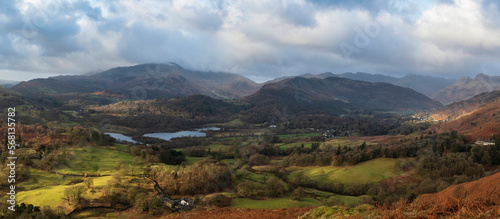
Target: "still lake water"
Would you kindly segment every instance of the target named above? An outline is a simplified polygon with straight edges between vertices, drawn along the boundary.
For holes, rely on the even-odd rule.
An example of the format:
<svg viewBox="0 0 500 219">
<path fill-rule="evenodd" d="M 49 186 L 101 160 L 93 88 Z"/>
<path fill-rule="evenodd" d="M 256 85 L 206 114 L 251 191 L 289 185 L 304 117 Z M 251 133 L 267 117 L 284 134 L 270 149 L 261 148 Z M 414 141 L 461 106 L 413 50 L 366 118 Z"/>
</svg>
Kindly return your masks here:
<svg viewBox="0 0 500 219">
<path fill-rule="evenodd" d="M 167 140 L 167 141 L 173 138 L 182 137 L 205 137 L 206 133 L 202 131 L 216 131 L 221 129 L 217 127 L 209 127 L 207 128 L 196 129 L 196 131 L 182 131 L 171 133 L 151 133 L 145 134 L 142 136 L 149 137 L 158 138 L 160 139 Z M 117 133 L 106 133 L 104 134 L 108 134 L 119 141 L 126 141 L 134 143 L 136 143 L 137 142 L 131 139 L 133 138 Z"/>
<path fill-rule="evenodd" d="M 152 133 L 144 134 L 145 137 L 150 137 L 162 139 L 167 141 L 173 138 L 182 137 L 205 137 L 206 133 L 202 131 L 216 131 L 221 129 L 217 127 L 207 127 L 209 128 L 196 129 L 196 131 L 181 131 L 173 133 Z"/>
<path fill-rule="evenodd" d="M 117 133 L 104 133 L 107 134 L 114 138 L 118 141 L 125 141 L 133 143 L 138 143 L 135 141 L 130 137 Z"/>
</svg>

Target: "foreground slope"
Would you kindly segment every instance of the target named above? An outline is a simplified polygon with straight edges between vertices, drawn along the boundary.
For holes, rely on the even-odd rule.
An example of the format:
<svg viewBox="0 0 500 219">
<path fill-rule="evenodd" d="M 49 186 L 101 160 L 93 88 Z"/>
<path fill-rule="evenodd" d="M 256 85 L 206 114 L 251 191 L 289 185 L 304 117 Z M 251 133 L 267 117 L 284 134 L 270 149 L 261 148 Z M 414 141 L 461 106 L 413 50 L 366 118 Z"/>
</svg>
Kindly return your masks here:
<svg viewBox="0 0 500 219">
<path fill-rule="evenodd" d="M 486 208 L 494 206 L 500 209 L 500 173 L 496 173 L 496 174 L 482 178 L 476 181 L 455 185 L 451 186 L 440 192 L 432 194 L 425 194 L 420 196 L 416 199 L 415 204 L 420 206 L 423 208 L 430 208 L 446 210 L 452 208 L 453 205 L 464 206 L 468 203 L 473 203 L 479 206 L 483 206 Z"/>
<path fill-rule="evenodd" d="M 500 218 L 500 173 L 482 178 L 476 181 L 451 186 L 438 193 L 421 195 L 411 203 L 404 200 L 394 204 L 389 208 L 386 206 L 375 207 L 370 205 L 361 205 L 354 208 L 349 208 L 342 206 L 334 206 L 330 207 L 324 206 L 314 209 L 306 213 L 299 218 L 304 219 L 327 218 Z"/>
<path fill-rule="evenodd" d="M 373 83 L 343 78 L 333 77 L 322 79 L 296 77 L 265 85 L 258 92 L 243 99 L 246 102 L 251 104 L 255 112 L 260 112 L 264 113 L 286 108 L 289 112 L 294 114 L 303 113 L 315 113 L 322 112 L 342 114 L 349 114 L 359 112 L 390 111 L 401 111 L 413 110 L 418 111 L 434 109 L 441 107 L 439 103 L 411 89 L 401 87 L 386 83 Z"/>
</svg>

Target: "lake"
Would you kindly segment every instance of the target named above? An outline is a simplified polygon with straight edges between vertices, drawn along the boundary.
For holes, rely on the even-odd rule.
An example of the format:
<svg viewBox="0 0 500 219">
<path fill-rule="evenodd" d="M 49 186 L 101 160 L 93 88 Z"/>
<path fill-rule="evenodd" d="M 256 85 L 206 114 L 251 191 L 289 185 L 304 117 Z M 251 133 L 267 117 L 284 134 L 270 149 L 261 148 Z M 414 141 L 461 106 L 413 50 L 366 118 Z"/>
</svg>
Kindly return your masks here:
<svg viewBox="0 0 500 219">
<path fill-rule="evenodd" d="M 206 133 L 202 131 L 217 131 L 221 129 L 217 127 L 208 127 L 206 128 L 196 129 L 196 131 L 181 131 L 173 133 L 150 133 L 143 135 L 146 137 L 150 137 L 157 138 L 165 140 L 169 140 L 173 138 L 182 137 L 205 137 Z"/>
<path fill-rule="evenodd" d="M 150 133 L 142 135 L 145 137 L 149 137 L 162 139 L 167 141 L 173 138 L 182 137 L 205 137 L 206 135 L 207 134 L 203 131 L 217 131 L 221 129 L 217 127 L 208 127 L 206 128 L 196 129 L 196 131 L 182 131 L 170 133 Z M 126 141 L 134 143 L 136 143 L 137 142 L 131 139 L 133 138 L 117 133 L 106 133 L 104 134 L 108 134 L 119 141 Z"/>
<path fill-rule="evenodd" d="M 198 131 L 179 131 L 181 132 L 169 133 L 152 133 L 144 134 L 145 137 L 159 138 L 160 139 L 167 140 L 167 141 L 173 138 L 182 137 L 205 137 L 206 135 L 206 133 Z"/>
<path fill-rule="evenodd" d="M 117 133 L 104 133 L 107 134 L 114 138 L 118 141 L 125 141 L 133 143 L 138 143 L 135 141 L 130 137 Z"/>
</svg>

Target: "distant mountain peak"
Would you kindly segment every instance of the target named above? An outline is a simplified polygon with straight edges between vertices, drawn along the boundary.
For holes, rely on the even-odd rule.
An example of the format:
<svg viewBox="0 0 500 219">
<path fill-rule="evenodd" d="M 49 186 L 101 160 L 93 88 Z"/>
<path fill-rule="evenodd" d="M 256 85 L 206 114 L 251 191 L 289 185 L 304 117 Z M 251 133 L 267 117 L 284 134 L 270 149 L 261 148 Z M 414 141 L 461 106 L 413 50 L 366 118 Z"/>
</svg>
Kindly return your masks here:
<svg viewBox="0 0 500 219">
<path fill-rule="evenodd" d="M 477 95 L 482 93 L 500 89 L 500 76 L 491 76 L 481 73 L 472 78 L 470 77 L 463 77 L 457 80 L 456 83 L 450 85 L 444 88 L 434 95 L 433 98 L 439 101 L 443 104 L 449 104 L 455 102 L 457 102 L 471 98 Z"/>
<path fill-rule="evenodd" d="M 480 73 L 476 75 L 475 78 L 478 79 L 482 79 L 488 78 L 492 77 L 483 73 Z"/>
<path fill-rule="evenodd" d="M 21 92 L 34 94 L 65 93 L 79 92 L 86 93 L 91 93 L 103 90 L 115 93 L 120 93 L 127 97 L 133 98 L 138 95 L 141 95 L 136 98 L 147 99 L 153 99 L 159 97 L 165 97 L 169 98 L 200 94 L 222 99 L 243 97 L 251 94 L 258 90 L 261 86 L 253 81 L 243 76 L 236 74 L 221 72 L 208 72 L 185 69 L 176 63 L 172 62 L 165 63 L 148 63 L 131 66 L 116 67 L 96 74 L 89 75 L 67 76 L 59 76 L 46 79 L 35 79 L 15 86 L 14 90 Z"/>
</svg>

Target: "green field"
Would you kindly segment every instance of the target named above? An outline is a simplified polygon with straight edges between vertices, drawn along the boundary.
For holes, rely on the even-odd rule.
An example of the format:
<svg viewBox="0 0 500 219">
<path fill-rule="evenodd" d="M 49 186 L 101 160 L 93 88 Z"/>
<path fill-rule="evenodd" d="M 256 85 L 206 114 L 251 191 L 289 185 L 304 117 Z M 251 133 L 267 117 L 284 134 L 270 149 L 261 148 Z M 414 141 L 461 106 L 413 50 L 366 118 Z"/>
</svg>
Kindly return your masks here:
<svg viewBox="0 0 500 219">
<path fill-rule="evenodd" d="M 271 177 L 275 176 L 274 175 L 269 173 L 255 173 L 248 171 L 247 170 L 248 177 L 245 178 L 252 180 L 253 181 L 264 183 Z"/>
<path fill-rule="evenodd" d="M 21 183 L 19 183 L 19 187 L 23 189 L 24 190 L 31 190 L 42 187 L 49 186 L 67 185 L 72 179 L 76 179 L 81 177 L 64 177 L 61 175 L 51 173 L 37 169 L 30 168 L 30 179 Z"/>
<path fill-rule="evenodd" d="M 190 165 L 191 165 L 199 161 L 201 161 L 206 159 L 209 157 L 191 157 L 187 156 L 186 159 L 187 164 Z"/>
<path fill-rule="evenodd" d="M 229 126 L 239 126 L 244 125 L 244 122 L 240 119 L 234 119 L 234 120 L 224 123 L 222 123 L 222 125 Z M 216 126 L 220 124 L 214 124 Z"/>
<path fill-rule="evenodd" d="M 234 208 L 262 209 L 274 209 L 283 208 L 298 207 L 317 206 L 321 205 L 321 202 L 315 199 L 311 198 L 305 198 L 299 201 L 294 200 L 290 198 L 281 198 L 273 199 L 259 200 L 255 200 L 244 198 L 236 198 L 231 201 L 231 207 Z"/>
<path fill-rule="evenodd" d="M 312 143 L 308 142 L 296 142 L 294 143 L 285 144 L 279 145 L 279 146 L 281 150 L 285 150 L 289 148 L 300 147 L 303 145 L 304 145 L 304 148 L 310 148 L 312 147 Z"/>
<path fill-rule="evenodd" d="M 72 159 L 67 161 L 62 165 L 58 168 L 57 172 L 64 174 L 74 174 L 95 173 L 99 173 L 102 175 L 108 175 L 113 173 L 117 171 L 116 166 L 117 168 L 118 161 L 120 161 L 127 165 L 132 165 L 134 160 L 134 156 L 126 152 L 126 146 L 117 144 L 117 145 L 110 147 L 100 147 L 92 146 L 81 148 L 72 148 L 71 154 L 74 155 Z"/>
<path fill-rule="evenodd" d="M 281 139 L 293 138 L 310 137 L 318 136 L 321 134 L 317 133 L 305 133 L 301 134 L 291 134 L 279 135 L 277 136 Z"/>
<path fill-rule="evenodd" d="M 63 201 L 62 197 L 63 195 L 63 191 L 67 188 L 71 186 L 69 184 L 64 186 L 49 186 L 36 189 L 28 191 L 19 192 L 16 197 L 18 203 L 23 203 L 32 204 L 36 206 L 46 206 L 44 205 L 53 206 L 57 206 Z"/>
<path fill-rule="evenodd" d="M 207 146 L 211 151 L 215 151 L 220 150 L 227 147 L 231 147 L 230 146 L 221 144 L 212 144 Z"/>
<path fill-rule="evenodd" d="M 325 145 L 328 145 L 336 148 L 337 147 L 340 145 L 342 147 L 347 146 L 352 148 L 357 147 L 358 147 L 363 144 L 364 141 L 360 140 L 351 140 L 346 137 L 340 137 L 338 138 L 329 140 L 325 142 Z M 366 142 L 366 145 L 375 145 L 378 143 Z"/>
<path fill-rule="evenodd" d="M 304 192 L 310 195 L 315 196 L 316 196 L 316 199 L 327 202 L 332 202 L 336 204 L 338 204 L 352 206 L 358 205 L 362 198 L 360 197 L 343 195 L 339 195 L 334 193 L 323 191 L 318 190 L 311 188 L 304 188 Z"/>
<path fill-rule="evenodd" d="M 232 164 L 235 162 L 235 159 L 224 159 L 220 161 L 226 162 Z"/>
<path fill-rule="evenodd" d="M 303 173 L 305 177 L 323 182 L 330 182 L 337 181 L 347 185 L 355 183 L 361 184 L 378 182 L 401 174 L 401 172 L 397 170 L 396 165 L 397 159 L 388 159 L 382 158 L 364 162 L 354 166 L 344 167 L 333 167 L 329 166 L 323 167 L 294 167 L 295 171 L 288 177 L 292 177 L 299 172 Z"/>
<path fill-rule="evenodd" d="M 62 196 L 65 189 L 74 185 L 61 185 L 59 186 L 48 186 L 32 190 L 26 191 L 22 191 L 17 194 L 16 197 L 18 203 L 24 203 L 31 204 L 42 207 L 46 205 L 52 206 L 56 206 L 63 202 Z M 107 176 L 103 177 L 97 177 L 93 178 L 94 180 L 94 187 L 102 186 L 106 185 L 108 180 L 112 178 L 111 176 Z M 75 184 L 76 185 L 83 185 L 83 183 Z"/>
</svg>

